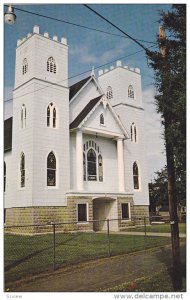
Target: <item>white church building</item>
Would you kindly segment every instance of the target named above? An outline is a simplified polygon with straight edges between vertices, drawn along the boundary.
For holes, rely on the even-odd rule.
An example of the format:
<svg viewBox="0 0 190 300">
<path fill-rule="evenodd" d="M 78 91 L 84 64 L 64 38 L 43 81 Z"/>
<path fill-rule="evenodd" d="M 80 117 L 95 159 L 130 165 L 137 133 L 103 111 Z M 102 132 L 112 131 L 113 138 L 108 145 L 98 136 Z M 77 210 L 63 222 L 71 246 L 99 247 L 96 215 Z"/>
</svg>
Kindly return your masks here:
<svg viewBox="0 0 190 300">
<path fill-rule="evenodd" d="M 57 36 L 50 38 L 48 33 L 40 34 L 39 27 L 34 25 L 33 31 L 21 40 L 17 40 L 15 75 L 15 84 L 13 94 L 13 117 L 4 121 L 4 194 L 5 222 L 7 226 L 17 225 L 40 224 L 68 222 L 75 222 L 81 229 L 92 230 L 105 230 L 106 221 L 95 226 L 91 220 L 119 219 L 114 222 L 110 222 L 111 230 L 122 230 L 135 220 L 142 224 L 144 216 L 149 217 L 149 202 L 147 168 L 145 158 L 144 113 L 142 101 L 141 80 L 140 70 L 123 65 L 121 61 L 117 61 L 116 65 L 104 70 L 99 70 L 97 79 L 93 71 L 90 76 L 70 86 L 68 84 L 68 46 L 67 41 L 64 37 L 59 41 Z"/>
</svg>

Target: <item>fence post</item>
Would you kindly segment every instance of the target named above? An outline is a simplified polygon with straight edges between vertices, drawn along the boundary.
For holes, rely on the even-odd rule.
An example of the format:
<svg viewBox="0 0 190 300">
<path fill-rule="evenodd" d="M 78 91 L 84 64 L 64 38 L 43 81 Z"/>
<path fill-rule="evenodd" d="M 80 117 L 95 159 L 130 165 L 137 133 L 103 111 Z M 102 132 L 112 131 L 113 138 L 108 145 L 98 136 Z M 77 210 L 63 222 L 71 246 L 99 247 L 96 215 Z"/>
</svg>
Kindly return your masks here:
<svg viewBox="0 0 190 300">
<path fill-rule="evenodd" d="M 144 217 L 144 223 L 145 235 L 146 237 L 147 233 L 146 222 L 146 217 Z"/>
<path fill-rule="evenodd" d="M 55 224 L 56 223 L 52 222 L 51 223 L 53 227 L 53 271 L 55 271 Z"/>
<path fill-rule="evenodd" d="M 108 240 L 108 256 L 110 257 L 111 256 L 110 247 L 110 230 L 109 223 L 109 219 L 107 219 L 107 226 Z"/>
</svg>

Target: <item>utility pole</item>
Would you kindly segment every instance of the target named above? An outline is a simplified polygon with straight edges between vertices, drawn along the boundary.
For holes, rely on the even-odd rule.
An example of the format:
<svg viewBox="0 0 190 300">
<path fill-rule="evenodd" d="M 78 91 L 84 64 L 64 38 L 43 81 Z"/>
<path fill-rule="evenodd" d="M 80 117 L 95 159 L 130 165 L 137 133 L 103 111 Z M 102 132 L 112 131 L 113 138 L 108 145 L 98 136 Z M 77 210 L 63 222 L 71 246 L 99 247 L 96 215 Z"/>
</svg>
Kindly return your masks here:
<svg viewBox="0 0 190 300">
<path fill-rule="evenodd" d="M 173 147 L 173 143 L 170 138 L 170 125 L 172 121 L 170 115 L 166 106 L 164 106 L 163 117 L 164 115 L 165 133 L 166 157 L 167 162 L 168 184 L 168 190 L 169 212 L 170 216 L 171 236 L 172 249 L 173 267 L 173 271 L 174 287 L 176 291 L 180 291 L 182 288 L 182 280 L 181 267 L 180 252 L 179 229 L 178 223 L 177 206 L 176 186 L 175 171 L 174 156 Z M 162 80 L 164 81 L 169 75 L 169 85 L 166 90 L 164 95 L 166 100 L 170 97 L 170 71 L 168 59 L 168 52 L 166 40 L 166 36 L 164 28 L 161 25 L 159 29 L 159 34 L 160 50 L 161 58 L 163 61 L 163 76 Z"/>
</svg>

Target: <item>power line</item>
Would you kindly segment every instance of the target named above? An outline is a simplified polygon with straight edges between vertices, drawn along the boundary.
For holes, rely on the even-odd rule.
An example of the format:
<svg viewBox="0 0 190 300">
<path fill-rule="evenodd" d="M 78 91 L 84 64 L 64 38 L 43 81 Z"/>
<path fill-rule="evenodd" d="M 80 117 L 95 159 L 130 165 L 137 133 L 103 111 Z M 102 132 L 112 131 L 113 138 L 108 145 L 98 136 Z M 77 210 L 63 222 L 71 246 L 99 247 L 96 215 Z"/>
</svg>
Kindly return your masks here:
<svg viewBox="0 0 190 300">
<path fill-rule="evenodd" d="M 62 80 L 55 83 L 52 83 L 48 85 L 31 92 L 26 93 L 22 95 L 15 97 L 14 98 L 15 99 L 25 96 L 34 92 L 36 92 L 42 90 L 51 86 L 59 84 L 67 80 L 69 80 L 82 75 L 87 73 L 91 71 L 91 69 L 89 70 L 87 70 L 78 74 L 74 75 Z M 97 69 L 101 68 L 109 64 L 111 64 L 117 61 L 118 60 L 119 60 L 132 56 L 136 54 L 144 51 L 145 50 L 140 50 L 135 52 L 134 52 L 125 56 L 121 57 L 109 62 L 98 66 L 94 68 L 94 70 Z M 10 99 L 4 100 L 4 102 L 8 102 L 13 100 L 13 98 L 9 98 Z M 157 46 L 153 45 L 149 47 L 146 49 L 155 47 Z"/>
<path fill-rule="evenodd" d="M 80 27 L 86 29 L 91 30 L 102 33 L 107 34 L 124 38 L 130 38 L 122 35 L 121 35 L 105 31 L 95 28 L 82 25 L 67 21 L 52 17 L 44 15 L 37 13 L 36 13 L 26 10 L 15 7 L 14 8 L 14 9 L 20 11 L 30 14 L 45 18 L 60 22 L 68 24 L 74 26 Z M 147 43 L 154 44 L 158 44 L 155 42 L 147 41 L 145 40 L 137 39 L 135 40 L 141 41 Z M 8 5 L 4 5 L 7 7 L 8 7 Z"/>
<path fill-rule="evenodd" d="M 124 31 L 120 28 L 114 24 L 102 15 L 96 11 L 86 4 L 83 4 L 83 5 L 97 15 L 108 23 L 110 24 L 115 28 L 121 32 L 126 36 L 137 44 L 146 51 L 147 51 L 147 48 L 136 39 L 131 36 Z"/>
</svg>

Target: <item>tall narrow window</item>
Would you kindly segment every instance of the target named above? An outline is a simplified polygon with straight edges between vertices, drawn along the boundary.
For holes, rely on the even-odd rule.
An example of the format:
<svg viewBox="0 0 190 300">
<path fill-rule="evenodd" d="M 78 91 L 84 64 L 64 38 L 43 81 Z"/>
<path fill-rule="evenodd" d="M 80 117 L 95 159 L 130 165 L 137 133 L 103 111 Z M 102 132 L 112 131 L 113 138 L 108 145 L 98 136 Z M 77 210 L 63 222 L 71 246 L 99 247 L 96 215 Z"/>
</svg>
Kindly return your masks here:
<svg viewBox="0 0 190 300">
<path fill-rule="evenodd" d="M 99 181 L 102 182 L 103 180 L 103 168 L 102 157 L 100 154 L 98 157 L 98 167 Z"/>
<path fill-rule="evenodd" d="M 104 115 L 102 113 L 100 116 L 100 124 L 103 125 L 104 125 Z"/>
<path fill-rule="evenodd" d="M 134 90 L 132 85 L 129 85 L 128 90 L 128 97 L 134 99 Z"/>
<path fill-rule="evenodd" d="M 56 108 L 54 106 L 53 113 L 53 128 L 57 127 L 56 126 Z"/>
<path fill-rule="evenodd" d="M 96 154 L 94 150 L 92 149 L 90 149 L 87 154 L 87 166 L 88 180 L 92 181 L 96 181 L 97 180 L 97 176 L 95 175 L 97 175 L 96 162 Z"/>
<path fill-rule="evenodd" d="M 106 93 L 107 99 L 109 99 L 113 98 L 113 94 L 112 87 L 110 86 L 108 86 L 107 91 L 107 95 Z"/>
<path fill-rule="evenodd" d="M 47 127 L 56 128 L 57 126 L 57 110 L 55 104 L 51 102 L 48 106 L 47 109 Z"/>
<path fill-rule="evenodd" d="M 27 73 L 28 71 L 28 63 L 26 57 L 23 61 L 22 68 L 22 73 L 23 75 Z"/>
<path fill-rule="evenodd" d="M 24 103 L 21 108 L 21 128 L 26 128 L 26 107 Z"/>
<path fill-rule="evenodd" d="M 86 222 L 87 220 L 87 204 L 78 204 L 78 222 Z"/>
<path fill-rule="evenodd" d="M 97 181 L 102 182 L 103 180 L 103 161 L 102 154 L 101 154 L 99 146 L 92 140 L 88 141 L 86 141 L 86 142 L 83 146 L 83 180 L 86 181 L 86 180 L 91 181 Z"/>
<path fill-rule="evenodd" d="M 133 175 L 134 189 L 139 189 L 139 174 L 138 167 L 136 162 L 134 162 L 133 167 Z"/>
<path fill-rule="evenodd" d="M 21 187 L 25 187 L 25 156 L 23 152 L 21 153 L 20 166 L 20 185 Z"/>
<path fill-rule="evenodd" d="M 86 181 L 86 160 L 85 153 L 83 153 L 83 180 Z"/>
<path fill-rule="evenodd" d="M 50 127 L 50 106 L 48 106 L 47 109 L 47 127 Z"/>
<path fill-rule="evenodd" d="M 56 73 L 56 63 L 54 58 L 53 57 L 49 57 L 47 61 L 47 71 L 51 73 Z"/>
<path fill-rule="evenodd" d="M 6 163 L 4 161 L 4 193 L 6 190 Z"/>
<path fill-rule="evenodd" d="M 137 141 L 137 134 L 136 125 L 134 125 L 134 139 L 136 143 Z"/>
<path fill-rule="evenodd" d="M 56 158 L 53 152 L 51 151 L 48 156 L 47 159 L 47 186 L 56 186 Z"/>
<path fill-rule="evenodd" d="M 132 122 L 131 129 L 131 141 L 133 142 L 137 142 L 137 132 L 136 125 L 133 123 Z"/>
<path fill-rule="evenodd" d="M 123 203 L 121 204 L 122 216 L 123 221 L 124 220 L 128 220 L 129 218 L 129 203 Z"/>
</svg>

